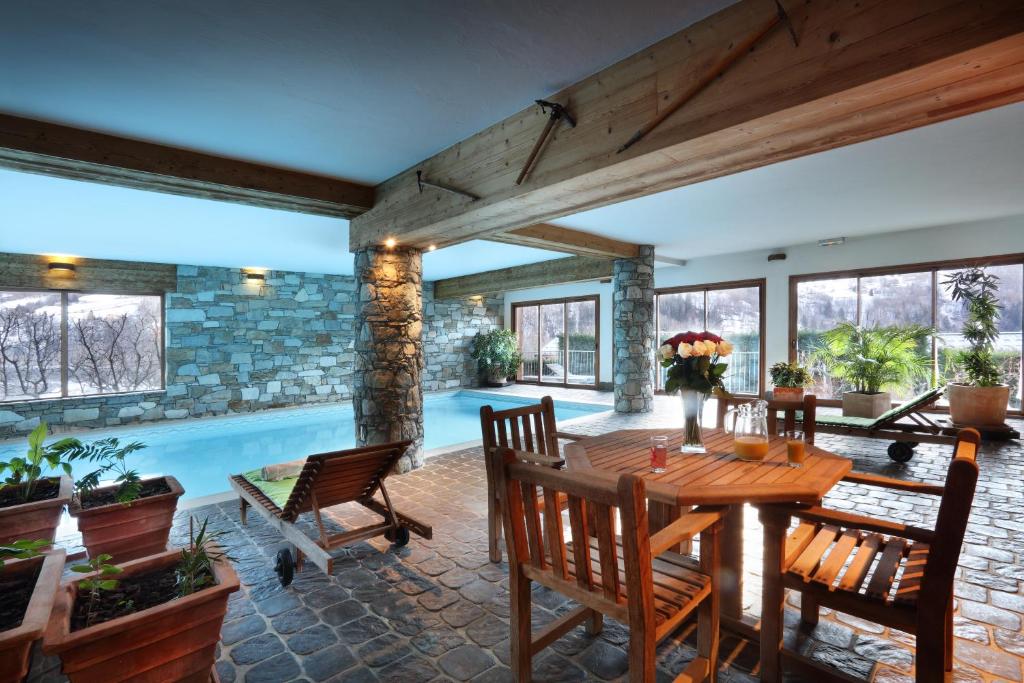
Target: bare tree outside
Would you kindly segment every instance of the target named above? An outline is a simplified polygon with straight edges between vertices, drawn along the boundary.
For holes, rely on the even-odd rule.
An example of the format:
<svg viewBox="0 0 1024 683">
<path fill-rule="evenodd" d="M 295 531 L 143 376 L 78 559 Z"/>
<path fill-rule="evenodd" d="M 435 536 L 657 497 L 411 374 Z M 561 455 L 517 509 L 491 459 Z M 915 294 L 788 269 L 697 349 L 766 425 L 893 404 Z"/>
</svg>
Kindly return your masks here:
<svg viewBox="0 0 1024 683">
<path fill-rule="evenodd" d="M 61 390 L 60 379 L 60 295 L 46 292 L 0 292 L 0 399 L 29 399 L 59 395 Z"/>
</svg>

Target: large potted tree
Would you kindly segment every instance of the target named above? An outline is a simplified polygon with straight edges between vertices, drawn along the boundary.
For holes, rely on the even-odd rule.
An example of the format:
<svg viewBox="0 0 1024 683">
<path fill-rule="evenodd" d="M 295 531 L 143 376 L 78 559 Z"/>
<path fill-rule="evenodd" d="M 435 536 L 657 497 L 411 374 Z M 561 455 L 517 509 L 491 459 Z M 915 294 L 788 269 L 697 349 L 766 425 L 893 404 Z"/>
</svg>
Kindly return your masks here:
<svg viewBox="0 0 1024 683">
<path fill-rule="evenodd" d="M 41 555 L 40 550 L 50 543 L 46 540 L 19 540 L 0 546 L 0 683 L 19 683 L 27 675 L 32 644 L 41 637 L 49 618 L 64 566 L 64 550 L 54 550 Z"/>
<path fill-rule="evenodd" d="M 486 332 L 479 332 L 474 336 L 471 351 L 471 357 L 477 361 L 478 367 L 489 386 L 503 386 L 509 383 L 509 378 L 515 376 L 522 361 L 522 357 L 518 348 L 518 340 L 514 331 L 501 328 L 497 328 Z"/>
<path fill-rule="evenodd" d="M 825 370 L 852 390 L 844 392 L 842 397 L 843 415 L 861 417 L 876 418 L 891 408 L 892 400 L 888 389 L 905 388 L 915 380 L 927 377 L 931 367 L 931 358 L 921 351 L 924 343 L 934 332 L 930 327 L 915 325 L 866 328 L 849 323 L 842 323 L 835 328 L 824 333 L 821 342 L 812 353 L 813 359 L 821 363 Z"/>
<path fill-rule="evenodd" d="M 943 282 L 953 301 L 962 303 L 966 313 L 961 335 L 969 347 L 957 354 L 957 363 L 961 369 L 964 381 L 949 383 L 946 394 L 949 404 L 951 421 L 958 426 L 995 426 L 1004 424 L 1010 395 L 1010 386 L 1002 382 L 1002 373 L 993 355 L 994 346 L 999 334 L 998 325 L 1001 307 L 996 296 L 999 278 L 976 267 L 956 272 Z"/>
<path fill-rule="evenodd" d="M 28 449 L 25 456 L 12 458 L 8 461 L 0 461 L 0 544 L 8 544 L 18 539 L 40 539 L 52 543 L 63 510 L 70 500 L 73 488 L 70 465 L 62 458 L 62 450 L 70 440 L 65 439 L 49 445 L 44 444 L 47 434 L 46 422 L 41 422 L 28 436 Z M 57 473 L 64 472 L 56 476 L 44 476 L 46 470 Z"/>
</svg>

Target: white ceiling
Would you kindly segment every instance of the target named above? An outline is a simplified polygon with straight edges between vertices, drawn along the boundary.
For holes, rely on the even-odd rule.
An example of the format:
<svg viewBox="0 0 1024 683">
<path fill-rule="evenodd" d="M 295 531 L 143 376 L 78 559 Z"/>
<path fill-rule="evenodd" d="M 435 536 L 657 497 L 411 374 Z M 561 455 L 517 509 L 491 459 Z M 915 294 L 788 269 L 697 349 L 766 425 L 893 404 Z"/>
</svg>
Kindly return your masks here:
<svg viewBox="0 0 1024 683">
<path fill-rule="evenodd" d="M 0 111 L 228 156 L 376 184 L 510 114 L 731 4 L 734 0 L 389 0 L 385 2 L 305 0 L 177 0 L 170 2 L 127 0 L 50 0 L 46 2 L 5 2 L 0 26 Z"/>
</svg>

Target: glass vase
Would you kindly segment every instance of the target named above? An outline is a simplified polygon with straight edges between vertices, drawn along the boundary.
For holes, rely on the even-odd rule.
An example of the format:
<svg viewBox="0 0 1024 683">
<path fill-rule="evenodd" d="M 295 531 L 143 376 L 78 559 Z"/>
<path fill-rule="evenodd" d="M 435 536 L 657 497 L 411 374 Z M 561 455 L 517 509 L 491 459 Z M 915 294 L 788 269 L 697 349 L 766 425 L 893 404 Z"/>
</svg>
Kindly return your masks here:
<svg viewBox="0 0 1024 683">
<path fill-rule="evenodd" d="M 680 451 L 684 453 L 706 453 L 702 435 L 702 413 L 707 394 L 691 389 L 682 389 L 681 394 L 683 407 L 684 423 L 683 441 Z"/>
</svg>

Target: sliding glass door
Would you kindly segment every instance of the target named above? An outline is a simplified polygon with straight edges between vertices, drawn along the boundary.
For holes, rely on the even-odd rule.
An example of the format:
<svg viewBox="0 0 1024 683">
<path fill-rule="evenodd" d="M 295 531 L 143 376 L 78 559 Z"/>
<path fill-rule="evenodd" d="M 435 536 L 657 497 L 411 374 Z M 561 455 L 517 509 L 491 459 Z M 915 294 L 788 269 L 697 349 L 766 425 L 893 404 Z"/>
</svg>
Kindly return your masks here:
<svg viewBox="0 0 1024 683">
<path fill-rule="evenodd" d="M 599 326 L 598 297 L 579 298 L 517 303 L 512 306 L 513 328 L 517 335 L 523 359 L 517 379 L 522 382 L 591 388 L 597 387 L 599 375 Z"/>
</svg>

